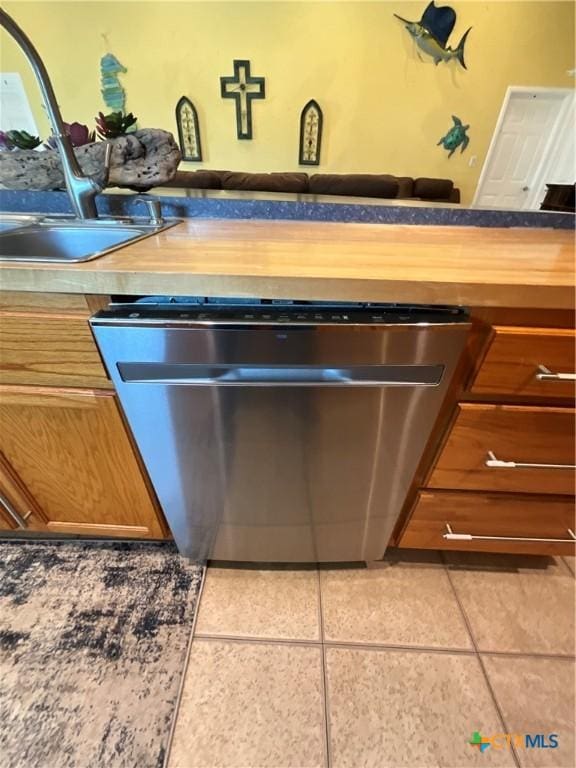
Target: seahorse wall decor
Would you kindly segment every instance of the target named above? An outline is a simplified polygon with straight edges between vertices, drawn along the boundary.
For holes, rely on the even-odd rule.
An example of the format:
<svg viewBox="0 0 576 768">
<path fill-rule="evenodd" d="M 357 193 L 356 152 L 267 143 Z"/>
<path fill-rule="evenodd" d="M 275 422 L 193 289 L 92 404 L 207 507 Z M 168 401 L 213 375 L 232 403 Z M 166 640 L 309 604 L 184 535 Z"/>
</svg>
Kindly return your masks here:
<svg viewBox="0 0 576 768">
<path fill-rule="evenodd" d="M 101 92 L 106 106 L 115 111 L 124 112 L 126 94 L 118 78 L 118 74 L 127 72 L 127 70 L 112 53 L 107 53 L 102 57 L 100 62 L 101 78 Z"/>
</svg>

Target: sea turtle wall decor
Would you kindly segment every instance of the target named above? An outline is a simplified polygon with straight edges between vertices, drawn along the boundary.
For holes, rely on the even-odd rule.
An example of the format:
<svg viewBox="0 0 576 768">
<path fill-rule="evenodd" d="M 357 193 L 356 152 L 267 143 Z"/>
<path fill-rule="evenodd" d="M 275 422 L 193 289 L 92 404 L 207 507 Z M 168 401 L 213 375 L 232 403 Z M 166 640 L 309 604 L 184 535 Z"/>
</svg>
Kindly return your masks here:
<svg viewBox="0 0 576 768">
<path fill-rule="evenodd" d="M 436 146 L 441 145 L 450 152 L 448 156 L 450 158 L 457 148 L 461 145 L 461 154 L 467 147 L 470 140 L 467 134 L 467 130 L 469 129 L 470 125 L 464 125 L 460 119 L 456 116 L 452 115 L 452 119 L 454 124 L 448 131 L 439 141 Z"/>
</svg>

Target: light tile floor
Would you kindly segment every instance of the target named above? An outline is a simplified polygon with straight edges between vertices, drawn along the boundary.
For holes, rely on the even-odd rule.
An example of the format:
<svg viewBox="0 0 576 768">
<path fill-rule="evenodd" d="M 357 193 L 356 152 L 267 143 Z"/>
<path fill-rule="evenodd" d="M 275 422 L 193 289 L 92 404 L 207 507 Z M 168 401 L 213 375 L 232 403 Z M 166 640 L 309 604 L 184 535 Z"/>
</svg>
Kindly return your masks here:
<svg viewBox="0 0 576 768">
<path fill-rule="evenodd" d="M 575 764 L 574 743 L 575 611 L 573 563 L 562 559 L 402 552 L 390 551 L 385 562 L 366 569 L 268 570 L 208 568 L 167 765 L 171 768 L 457 768 L 469 766 L 545 766 L 549 768 L 571 768 Z M 558 749 L 488 748 L 482 753 L 468 743 L 475 730 L 486 736 L 505 733 L 558 733 Z"/>
</svg>

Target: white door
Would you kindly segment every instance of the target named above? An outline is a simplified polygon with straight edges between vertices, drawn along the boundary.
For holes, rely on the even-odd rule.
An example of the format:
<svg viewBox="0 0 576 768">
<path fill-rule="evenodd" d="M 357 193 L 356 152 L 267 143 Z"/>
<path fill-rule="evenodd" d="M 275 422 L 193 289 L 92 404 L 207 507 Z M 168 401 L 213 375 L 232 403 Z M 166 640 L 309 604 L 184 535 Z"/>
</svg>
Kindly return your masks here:
<svg viewBox="0 0 576 768">
<path fill-rule="evenodd" d="M 538 209 L 547 192 L 546 184 L 574 184 L 576 180 L 576 95 L 573 95 L 568 104 L 560 132 L 556 140 L 554 140 L 550 151 L 549 162 L 547 162 L 540 179 L 540 183 L 533 185 L 539 190 L 536 199 Z"/>
<path fill-rule="evenodd" d="M 551 167 L 558 162 L 558 146 L 564 146 L 568 156 L 573 155 L 574 131 L 569 125 L 569 116 L 575 93 L 570 89 L 556 89 L 511 87 L 506 94 L 493 137 L 479 180 L 473 206 L 493 207 L 511 209 L 537 209 L 544 195 L 546 181 L 553 181 L 548 177 Z M 566 183 L 575 183 L 570 171 L 571 180 Z"/>
</svg>

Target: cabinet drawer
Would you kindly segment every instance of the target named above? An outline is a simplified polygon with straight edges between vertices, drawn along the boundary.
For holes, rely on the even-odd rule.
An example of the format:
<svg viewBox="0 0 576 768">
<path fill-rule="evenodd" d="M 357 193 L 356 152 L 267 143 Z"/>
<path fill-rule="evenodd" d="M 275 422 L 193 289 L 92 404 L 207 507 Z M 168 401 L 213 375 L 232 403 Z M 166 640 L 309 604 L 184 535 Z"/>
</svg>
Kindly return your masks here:
<svg viewBox="0 0 576 768">
<path fill-rule="evenodd" d="M 52 315 L 74 315 L 87 318 L 100 309 L 107 307 L 110 301 L 110 297 L 106 295 L 96 295 L 30 292 L 26 291 L 0 291 L 0 311 L 11 314 L 18 313 Z"/>
<path fill-rule="evenodd" d="M 38 293 L 34 292 L 2 291 L 0 295 L 0 311 L 10 313 L 34 313 L 55 315 L 60 314 L 74 314 L 80 316 L 87 317 L 91 314 L 84 294 Z"/>
<path fill-rule="evenodd" d="M 561 494 L 568 495 L 574 493 L 574 409 L 474 404 L 460 404 L 457 417 L 428 483 L 428 487 L 435 488 Z M 514 466 L 520 464 L 543 466 Z M 509 462 L 508 467 L 498 462 Z"/>
<path fill-rule="evenodd" d="M 112 388 L 112 384 L 107 376 L 91 332 L 87 319 L 79 317 L 53 317 L 42 315 L 22 315 L 0 314 L 0 382 L 4 384 L 48 386 Z"/>
<path fill-rule="evenodd" d="M 476 394 L 493 394 L 538 397 L 548 400 L 556 398 L 570 398 L 574 396 L 575 381 L 547 375 L 543 378 L 537 378 L 544 372 L 540 366 L 559 376 L 573 375 L 576 369 L 575 354 L 576 332 L 572 330 L 535 328 L 495 327 L 495 334 L 482 365 L 470 390 Z"/>
<path fill-rule="evenodd" d="M 419 494 L 414 511 L 399 543 L 400 547 L 533 554 L 556 554 L 575 555 L 575 547 L 569 531 L 574 529 L 574 504 L 571 498 L 501 494 L 442 492 L 423 491 Z M 489 537 L 503 537 L 502 540 L 477 538 L 452 540 L 444 538 L 448 525 L 454 534 Z M 518 538 L 539 539 L 544 541 L 517 541 Z"/>
</svg>

